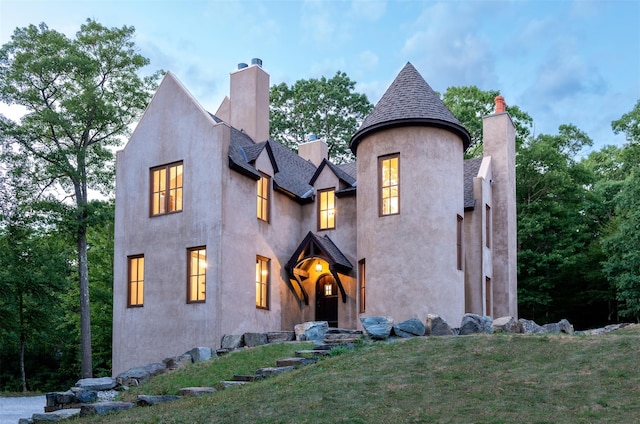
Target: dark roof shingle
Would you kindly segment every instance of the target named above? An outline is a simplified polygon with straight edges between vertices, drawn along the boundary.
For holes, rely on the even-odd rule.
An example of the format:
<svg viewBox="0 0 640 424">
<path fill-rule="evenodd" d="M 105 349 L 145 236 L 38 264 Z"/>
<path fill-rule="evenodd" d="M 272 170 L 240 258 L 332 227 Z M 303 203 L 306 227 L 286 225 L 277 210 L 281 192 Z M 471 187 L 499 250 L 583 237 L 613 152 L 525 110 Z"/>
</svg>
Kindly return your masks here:
<svg viewBox="0 0 640 424">
<path fill-rule="evenodd" d="M 465 150 L 470 143 L 470 137 L 468 132 L 445 105 L 439 97 L 426 82 L 411 63 L 407 63 L 386 91 L 371 113 L 367 116 L 359 129 L 353 136 L 350 143 L 351 150 L 356 154 L 358 144 L 364 136 L 382 129 L 398 126 L 414 125 L 433 126 L 449 129 L 457 134 L 462 140 Z"/>
</svg>

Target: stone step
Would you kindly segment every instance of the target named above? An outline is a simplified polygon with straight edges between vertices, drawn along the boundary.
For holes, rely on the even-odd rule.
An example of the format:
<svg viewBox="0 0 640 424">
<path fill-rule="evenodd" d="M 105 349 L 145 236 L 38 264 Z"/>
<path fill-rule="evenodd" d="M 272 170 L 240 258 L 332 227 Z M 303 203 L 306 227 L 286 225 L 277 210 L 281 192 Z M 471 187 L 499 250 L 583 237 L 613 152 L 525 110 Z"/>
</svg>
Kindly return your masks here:
<svg viewBox="0 0 640 424">
<path fill-rule="evenodd" d="M 189 387 L 185 388 L 181 388 L 179 391 L 179 395 L 182 396 L 188 396 L 192 397 L 214 392 L 217 390 L 213 387 Z"/>
<path fill-rule="evenodd" d="M 169 395 L 138 395 L 136 399 L 136 406 L 152 406 L 157 404 L 164 403 L 176 400 L 181 398 L 181 396 Z"/>
<path fill-rule="evenodd" d="M 261 375 L 259 376 L 267 377 L 271 376 L 285 372 L 294 370 L 294 366 L 284 366 L 280 367 L 271 367 L 261 368 L 256 371 L 256 375 Z"/>
<path fill-rule="evenodd" d="M 246 381 L 221 381 L 220 384 L 223 390 L 229 389 L 235 387 L 241 386 L 249 383 Z"/>
<path fill-rule="evenodd" d="M 72 409 L 63 409 L 52 412 L 46 413 L 34 413 L 31 418 L 31 423 L 48 423 L 61 421 L 73 417 L 78 416 L 81 412 L 80 408 L 74 408 Z"/>
<path fill-rule="evenodd" d="M 257 375 L 253 374 L 255 375 L 234 375 L 233 380 L 234 381 L 247 382 L 251 382 L 263 379 L 265 377 Z"/>
<path fill-rule="evenodd" d="M 328 350 L 320 349 L 314 349 L 312 350 L 304 350 L 296 351 L 295 353 L 296 357 L 305 358 L 315 358 L 329 355 L 329 351 Z"/>
<path fill-rule="evenodd" d="M 292 357 L 290 358 L 286 358 L 280 359 L 275 362 L 278 367 L 293 366 L 303 366 L 315 363 L 317 362 L 317 358 Z"/>
<path fill-rule="evenodd" d="M 80 410 L 80 416 L 97 415 L 102 415 L 113 412 L 118 411 L 125 410 L 129 409 L 133 407 L 133 403 L 127 402 L 120 402 L 113 401 L 109 402 L 100 402 L 89 404 L 83 404 Z"/>
</svg>

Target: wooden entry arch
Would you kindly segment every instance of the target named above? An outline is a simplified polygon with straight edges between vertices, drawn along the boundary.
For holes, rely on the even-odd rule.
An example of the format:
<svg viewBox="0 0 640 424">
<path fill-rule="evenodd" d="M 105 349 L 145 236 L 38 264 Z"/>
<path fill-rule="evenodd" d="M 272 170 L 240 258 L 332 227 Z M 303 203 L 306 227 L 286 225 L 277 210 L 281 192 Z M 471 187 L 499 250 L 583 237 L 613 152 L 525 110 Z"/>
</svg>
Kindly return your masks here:
<svg viewBox="0 0 640 424">
<path fill-rule="evenodd" d="M 346 303 L 346 293 L 339 276 L 339 273 L 346 275 L 350 274 L 353 270 L 353 266 L 336 245 L 331 240 L 327 235 L 321 237 L 310 231 L 301 243 L 285 266 L 285 269 L 292 284 L 291 288 L 299 299 L 304 301 L 307 306 L 309 303 L 309 296 L 301 282 L 309 278 L 309 274 L 307 270 L 311 263 L 318 259 L 324 260 L 328 263 L 331 276 L 334 278 L 340 292 L 343 303 Z"/>
</svg>

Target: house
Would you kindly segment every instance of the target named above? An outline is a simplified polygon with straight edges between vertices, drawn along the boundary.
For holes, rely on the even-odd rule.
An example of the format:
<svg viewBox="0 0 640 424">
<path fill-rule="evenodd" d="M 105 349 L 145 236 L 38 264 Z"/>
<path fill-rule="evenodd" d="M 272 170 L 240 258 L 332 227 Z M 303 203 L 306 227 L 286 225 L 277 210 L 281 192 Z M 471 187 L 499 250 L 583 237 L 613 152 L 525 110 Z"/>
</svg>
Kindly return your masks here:
<svg viewBox="0 0 640 424">
<path fill-rule="evenodd" d="M 399 321 L 414 317 L 424 320 L 429 313 L 438 314 L 455 326 L 466 312 L 495 316 L 516 315 L 515 129 L 501 98 L 497 98 L 496 113 L 484 118 L 484 158 L 463 161 L 463 153 L 471 141 L 468 133 L 410 63 L 404 67 L 349 143 L 358 160 L 337 166 L 327 159 L 327 145 L 319 139 L 300 145 L 298 155 L 269 138 L 269 77 L 258 58 L 249 66 L 242 64 L 230 76 L 230 92 L 214 115 L 204 110 L 172 73 L 167 73 L 124 149 L 117 153 L 115 236 L 113 344 L 113 373 L 177 354 L 196 346 L 218 347 L 223 334 L 292 330 L 297 323 L 321 319 L 341 328 L 360 328 L 360 317 L 387 315 Z"/>
</svg>

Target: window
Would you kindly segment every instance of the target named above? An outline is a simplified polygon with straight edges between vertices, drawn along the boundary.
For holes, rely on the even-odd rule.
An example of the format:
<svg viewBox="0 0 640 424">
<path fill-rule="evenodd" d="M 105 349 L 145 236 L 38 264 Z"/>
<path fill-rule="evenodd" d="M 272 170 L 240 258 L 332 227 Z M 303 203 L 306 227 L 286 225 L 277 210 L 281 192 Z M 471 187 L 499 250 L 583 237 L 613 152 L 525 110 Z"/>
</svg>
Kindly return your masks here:
<svg viewBox="0 0 640 424">
<path fill-rule="evenodd" d="M 382 216 L 395 214 L 399 214 L 399 199 L 400 195 L 399 188 L 400 181 L 399 170 L 399 154 L 379 158 L 379 214 Z"/>
<path fill-rule="evenodd" d="M 363 259 L 358 262 L 359 268 L 360 288 L 359 297 L 359 312 L 364 313 L 366 309 L 366 272 L 365 259 Z"/>
<path fill-rule="evenodd" d="M 490 316 L 492 316 L 492 295 L 491 280 L 489 277 L 485 277 L 485 302 L 486 302 L 485 306 L 486 310 L 485 311 L 485 315 Z"/>
<path fill-rule="evenodd" d="M 206 257 L 206 247 L 197 247 L 188 249 L 187 266 L 188 281 L 187 298 L 187 303 L 205 302 L 206 298 L 206 270 L 207 266 Z"/>
<path fill-rule="evenodd" d="M 151 215 L 153 216 L 182 211 L 183 205 L 182 201 L 183 197 L 183 165 L 181 161 L 176 163 L 170 164 L 151 169 Z"/>
<path fill-rule="evenodd" d="M 144 302 L 144 255 L 128 256 L 128 307 L 142 307 Z"/>
<path fill-rule="evenodd" d="M 491 247 L 491 209 L 490 207 L 487 203 L 485 206 L 485 235 L 486 247 L 489 248 Z"/>
<path fill-rule="evenodd" d="M 335 228 L 335 189 L 329 189 L 327 190 L 318 191 L 318 230 L 332 229 Z"/>
<path fill-rule="evenodd" d="M 463 219 L 459 214 L 457 217 L 456 246 L 457 256 L 457 269 L 462 271 L 463 267 L 463 242 L 462 238 L 463 226 Z"/>
<path fill-rule="evenodd" d="M 257 182 L 257 218 L 268 223 L 269 219 L 269 187 L 270 177 L 262 175 L 260 179 Z"/>
<path fill-rule="evenodd" d="M 268 309 L 269 275 L 269 269 L 270 259 L 260 256 L 256 256 L 256 307 L 262 309 Z"/>
</svg>

